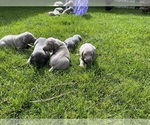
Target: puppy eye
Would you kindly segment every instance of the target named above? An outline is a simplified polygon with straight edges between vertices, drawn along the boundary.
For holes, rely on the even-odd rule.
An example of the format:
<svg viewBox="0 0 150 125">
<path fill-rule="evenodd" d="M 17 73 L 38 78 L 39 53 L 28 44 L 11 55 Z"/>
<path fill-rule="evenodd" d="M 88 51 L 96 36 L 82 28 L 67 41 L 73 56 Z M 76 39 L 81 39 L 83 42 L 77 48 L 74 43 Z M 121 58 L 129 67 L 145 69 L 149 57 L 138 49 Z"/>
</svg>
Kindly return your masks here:
<svg viewBox="0 0 150 125">
<path fill-rule="evenodd" d="M 88 53 L 84 53 L 84 56 L 88 55 L 86 54 Z"/>
<path fill-rule="evenodd" d="M 28 43 L 25 42 L 21 42 L 25 45 Z"/>
<path fill-rule="evenodd" d="M 92 54 L 94 53 L 90 53 L 90 56 L 94 55 Z"/>
<path fill-rule="evenodd" d="M 50 43 L 47 43 L 47 45 L 50 45 Z"/>
</svg>

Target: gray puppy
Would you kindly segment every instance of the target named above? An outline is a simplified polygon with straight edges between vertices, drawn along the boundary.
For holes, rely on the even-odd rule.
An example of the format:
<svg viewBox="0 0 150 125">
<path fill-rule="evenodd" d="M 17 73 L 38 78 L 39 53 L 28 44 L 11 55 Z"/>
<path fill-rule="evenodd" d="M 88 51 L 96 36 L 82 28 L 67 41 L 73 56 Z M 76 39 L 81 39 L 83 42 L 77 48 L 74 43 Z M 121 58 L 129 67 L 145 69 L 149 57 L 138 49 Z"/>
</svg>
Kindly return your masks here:
<svg viewBox="0 0 150 125">
<path fill-rule="evenodd" d="M 33 36 L 34 35 L 29 32 L 25 32 L 23 33 L 22 33 L 18 35 L 8 35 L 3 37 L 0 41 L 0 47 L 12 47 L 18 50 L 20 50 L 24 49 L 28 47 L 28 44 L 33 43 L 36 41 L 36 38 Z"/>
<path fill-rule="evenodd" d="M 57 8 L 55 8 L 54 11 L 59 11 L 61 14 L 63 12 L 63 8 L 59 7 Z"/>
<path fill-rule="evenodd" d="M 51 68 L 50 67 L 49 71 L 58 70 L 64 70 L 68 68 L 70 63 L 70 54 L 65 44 L 63 44 L 65 43 L 61 41 L 52 37 L 51 37 L 47 39 L 45 43 L 45 46 L 43 48 L 44 51 L 48 51 L 49 53 L 53 52 L 52 53 L 50 60 L 50 64 Z"/>
<path fill-rule="evenodd" d="M 40 68 L 44 66 L 48 62 L 49 58 L 49 53 L 48 53 L 43 50 L 44 44 L 46 40 L 46 38 L 39 38 L 35 41 L 34 45 L 34 49 L 29 59 L 28 58 L 27 64 L 33 64 L 36 68 Z"/>
<path fill-rule="evenodd" d="M 54 11 L 52 11 L 48 12 L 48 15 L 51 16 L 61 16 L 59 15 L 63 12 L 63 8 L 55 8 Z"/>
<path fill-rule="evenodd" d="M 56 1 L 58 2 L 55 2 L 53 6 L 63 6 L 64 3 L 60 1 Z"/>
<path fill-rule="evenodd" d="M 78 66 L 83 67 L 84 67 L 85 64 L 89 66 L 90 66 L 94 63 L 96 54 L 96 49 L 93 45 L 89 43 L 87 43 L 83 44 L 80 48 L 79 53 L 80 51 L 80 65 Z"/>
<path fill-rule="evenodd" d="M 82 41 L 82 37 L 79 35 L 74 35 L 74 36 L 69 38 L 64 41 L 64 42 L 66 45 L 69 51 L 72 52 L 74 50 L 78 43 Z"/>
</svg>

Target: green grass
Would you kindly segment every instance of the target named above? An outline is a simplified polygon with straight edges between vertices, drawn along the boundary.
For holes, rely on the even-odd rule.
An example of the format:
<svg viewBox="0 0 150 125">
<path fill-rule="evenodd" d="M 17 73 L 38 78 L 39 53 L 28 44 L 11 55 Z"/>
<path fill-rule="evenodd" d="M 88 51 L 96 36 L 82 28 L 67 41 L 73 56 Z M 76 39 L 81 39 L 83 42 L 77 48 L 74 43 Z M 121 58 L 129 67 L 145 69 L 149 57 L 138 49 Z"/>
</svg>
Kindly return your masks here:
<svg viewBox="0 0 150 125">
<path fill-rule="evenodd" d="M 27 60 L 32 52 L 32 48 L 19 52 L 12 49 L 0 49 L 0 118 L 137 118 L 150 119 L 150 52 L 149 54 L 150 47 L 150 18 L 149 14 L 142 14 L 140 10 L 114 9 L 110 12 L 105 12 L 104 8 L 90 8 L 88 14 L 82 17 L 78 16 L 66 15 L 58 17 L 51 17 L 47 16 L 47 12 L 53 9 L 49 8 L 31 8 L 27 7 L 17 8 L 8 8 L 4 7 L 0 9 L 0 38 L 8 34 L 16 34 L 28 31 L 32 33 L 37 37 L 55 37 L 63 41 L 67 38 L 75 34 L 80 34 L 84 40 L 80 43 L 75 52 L 71 54 L 71 59 L 72 65 L 67 71 L 56 71 L 52 73 L 48 72 L 49 66 L 45 66 L 43 69 L 38 70 L 31 66 L 26 65 Z M 80 46 L 86 42 L 91 42 L 97 49 L 97 59 L 95 65 L 90 68 L 81 69 L 79 66 L 79 56 L 76 55 Z M 67 94 L 46 102 L 36 103 L 32 103 L 33 100 L 45 99 L 58 96 L 63 94 Z M 68 94 L 68 92 L 73 92 Z"/>
</svg>

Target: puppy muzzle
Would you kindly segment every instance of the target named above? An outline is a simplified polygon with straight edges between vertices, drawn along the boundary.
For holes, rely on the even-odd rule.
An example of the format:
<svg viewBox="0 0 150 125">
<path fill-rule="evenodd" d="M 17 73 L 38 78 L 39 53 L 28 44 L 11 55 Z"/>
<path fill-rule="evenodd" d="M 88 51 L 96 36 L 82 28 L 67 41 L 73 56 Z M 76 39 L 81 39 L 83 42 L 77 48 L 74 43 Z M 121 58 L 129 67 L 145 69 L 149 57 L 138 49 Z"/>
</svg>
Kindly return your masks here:
<svg viewBox="0 0 150 125">
<path fill-rule="evenodd" d="M 43 48 L 44 51 L 48 51 L 48 49 L 45 45 Z"/>
<path fill-rule="evenodd" d="M 94 62 L 93 61 L 92 58 L 86 58 L 83 60 L 85 64 L 90 65 Z"/>
</svg>

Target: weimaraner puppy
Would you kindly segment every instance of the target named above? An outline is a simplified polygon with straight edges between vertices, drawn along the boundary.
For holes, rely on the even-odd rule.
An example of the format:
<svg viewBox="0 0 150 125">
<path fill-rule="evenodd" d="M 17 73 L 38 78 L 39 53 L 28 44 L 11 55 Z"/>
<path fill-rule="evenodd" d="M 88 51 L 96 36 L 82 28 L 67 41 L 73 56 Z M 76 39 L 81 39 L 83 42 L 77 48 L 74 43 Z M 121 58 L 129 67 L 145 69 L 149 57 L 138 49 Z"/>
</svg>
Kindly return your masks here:
<svg viewBox="0 0 150 125">
<path fill-rule="evenodd" d="M 86 43 L 82 45 L 79 50 L 80 54 L 80 65 L 78 66 L 83 67 L 84 67 L 85 63 L 87 66 L 90 66 L 94 63 L 96 54 L 96 49 L 93 45 L 89 43 Z"/>
<path fill-rule="evenodd" d="M 59 15 L 63 12 L 63 8 L 55 8 L 54 11 L 52 11 L 48 12 L 48 15 L 51 16 L 61 16 Z"/>
<path fill-rule="evenodd" d="M 44 44 L 46 40 L 46 38 L 39 38 L 35 41 L 34 45 L 34 49 L 30 57 L 27 62 L 27 64 L 33 64 L 36 68 L 40 68 L 47 64 L 47 63 L 49 59 L 49 53 L 48 53 L 43 50 Z"/>
<path fill-rule="evenodd" d="M 53 6 L 63 6 L 64 4 L 64 3 L 60 1 L 56 1 L 58 2 L 55 2 Z"/>
<path fill-rule="evenodd" d="M 70 64 L 70 54 L 64 42 L 61 41 L 52 37 L 51 37 L 47 39 L 43 48 L 44 51 L 48 51 L 50 53 L 52 52 L 50 60 L 50 64 L 51 68 L 49 70 L 50 72 L 56 70 L 64 70 L 68 68 Z"/>
<path fill-rule="evenodd" d="M 33 34 L 29 32 L 25 32 L 23 33 L 22 33 L 18 35 L 9 35 L 5 36 L 1 39 L 0 40 L 0 47 L 12 47 L 16 49 L 16 50 L 20 50 L 24 49 L 28 47 L 28 44 L 33 43 L 37 40 L 36 39 L 33 35 Z"/>
<path fill-rule="evenodd" d="M 74 35 L 74 36 L 69 38 L 64 41 L 64 42 L 66 45 L 69 51 L 72 52 L 74 50 L 78 43 L 82 41 L 82 37 L 81 36 L 77 34 L 78 35 Z"/>
<path fill-rule="evenodd" d="M 62 13 L 64 9 L 60 7 L 56 8 L 55 7 L 54 11 L 60 11 L 58 12 Z"/>
</svg>

